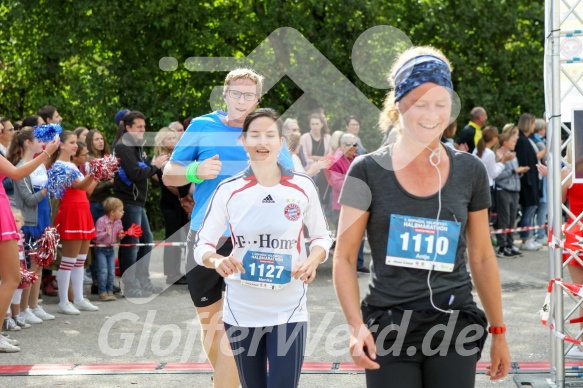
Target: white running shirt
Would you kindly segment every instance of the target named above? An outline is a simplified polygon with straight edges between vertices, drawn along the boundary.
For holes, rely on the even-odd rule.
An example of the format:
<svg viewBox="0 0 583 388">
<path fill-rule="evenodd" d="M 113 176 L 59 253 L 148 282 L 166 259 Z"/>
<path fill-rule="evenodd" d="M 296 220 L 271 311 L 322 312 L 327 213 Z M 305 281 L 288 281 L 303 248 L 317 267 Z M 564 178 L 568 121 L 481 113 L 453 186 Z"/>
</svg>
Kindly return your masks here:
<svg viewBox="0 0 583 388">
<path fill-rule="evenodd" d="M 216 245 L 228 225 L 234 249 L 231 254 L 246 265 L 248 282 L 257 286 L 242 284 L 240 271 L 224 279 L 227 286 L 223 312 L 223 322 L 242 327 L 259 327 L 272 326 L 286 323 L 307 321 L 306 293 L 308 285 L 289 277 L 289 269 L 293 269 L 297 262 L 306 260 L 307 256 L 304 234 L 304 223 L 311 236 L 310 252 L 316 245 L 322 247 L 328 253 L 332 240 L 314 183 L 307 175 L 294 172 L 280 166 L 282 173 L 281 182 L 272 188 L 259 185 L 250 167 L 243 172 L 221 182 L 214 193 L 196 238 L 194 256 L 197 263 L 203 265 L 202 257 L 208 252 L 216 252 Z"/>
</svg>

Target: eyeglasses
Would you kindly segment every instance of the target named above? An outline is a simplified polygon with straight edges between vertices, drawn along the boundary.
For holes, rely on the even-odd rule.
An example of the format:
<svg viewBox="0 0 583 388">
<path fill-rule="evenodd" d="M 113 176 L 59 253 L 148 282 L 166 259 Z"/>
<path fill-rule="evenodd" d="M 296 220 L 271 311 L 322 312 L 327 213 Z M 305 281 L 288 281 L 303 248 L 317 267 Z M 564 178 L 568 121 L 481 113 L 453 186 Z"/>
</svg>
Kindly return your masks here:
<svg viewBox="0 0 583 388">
<path fill-rule="evenodd" d="M 345 146 L 356 147 L 358 146 L 358 143 L 344 143 Z"/>
<path fill-rule="evenodd" d="M 257 98 L 257 94 L 249 92 L 245 92 L 245 93 L 239 91 L 233 90 L 229 90 L 228 93 L 230 97 L 236 100 L 240 99 L 241 96 L 243 96 L 245 100 L 249 101 L 253 101 Z"/>
</svg>

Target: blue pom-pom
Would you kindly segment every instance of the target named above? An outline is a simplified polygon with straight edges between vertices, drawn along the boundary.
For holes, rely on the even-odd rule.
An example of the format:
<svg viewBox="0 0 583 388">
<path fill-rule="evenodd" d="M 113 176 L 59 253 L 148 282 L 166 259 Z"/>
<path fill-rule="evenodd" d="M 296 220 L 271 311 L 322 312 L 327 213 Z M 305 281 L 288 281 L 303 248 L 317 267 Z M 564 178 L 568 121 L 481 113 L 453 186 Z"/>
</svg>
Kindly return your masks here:
<svg viewBox="0 0 583 388">
<path fill-rule="evenodd" d="M 47 187 L 46 185 L 49 195 L 53 198 L 62 198 L 67 188 L 70 188 L 75 180 L 79 177 L 80 173 L 76 170 L 69 167 L 62 163 L 57 162 L 52 168 L 47 171 L 48 178 Z"/>
<path fill-rule="evenodd" d="M 36 139 L 43 142 L 47 143 L 53 140 L 57 134 L 62 133 L 62 129 L 61 125 L 57 124 L 45 124 L 39 125 L 34 127 L 33 133 Z"/>
</svg>

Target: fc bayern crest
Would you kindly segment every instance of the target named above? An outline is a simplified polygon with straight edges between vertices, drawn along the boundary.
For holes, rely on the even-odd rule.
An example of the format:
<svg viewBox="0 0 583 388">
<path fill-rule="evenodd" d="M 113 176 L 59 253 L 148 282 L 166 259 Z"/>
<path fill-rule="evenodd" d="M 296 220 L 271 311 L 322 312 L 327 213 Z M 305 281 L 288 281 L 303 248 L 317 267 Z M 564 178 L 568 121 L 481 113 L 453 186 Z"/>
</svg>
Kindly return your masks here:
<svg viewBox="0 0 583 388">
<path fill-rule="evenodd" d="M 300 208 L 297 204 L 293 203 L 291 203 L 286 206 L 284 210 L 284 214 L 287 219 L 291 221 L 295 221 L 299 219 L 301 213 Z"/>
</svg>

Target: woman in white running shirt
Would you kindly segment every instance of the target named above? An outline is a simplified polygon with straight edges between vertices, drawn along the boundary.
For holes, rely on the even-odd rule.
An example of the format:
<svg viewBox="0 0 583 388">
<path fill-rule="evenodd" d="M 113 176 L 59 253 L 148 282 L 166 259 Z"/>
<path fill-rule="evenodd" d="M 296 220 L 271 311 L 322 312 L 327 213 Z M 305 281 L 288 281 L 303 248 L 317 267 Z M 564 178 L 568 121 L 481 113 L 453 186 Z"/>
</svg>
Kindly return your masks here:
<svg viewBox="0 0 583 388">
<path fill-rule="evenodd" d="M 279 117 L 274 110 L 266 108 L 253 111 L 245 119 L 241 140 L 250 157 L 249 166 L 245 171 L 225 180 L 217 187 L 195 241 L 194 257 L 198 264 L 214 269 L 225 278 L 226 290 L 223 312 L 223 319 L 235 358 L 242 387 L 297 387 L 304 355 L 307 320 L 306 295 L 307 285 L 315 279 L 317 266 L 327 258 L 332 241 L 314 183 L 307 175 L 293 172 L 277 163 L 278 154 L 284 143 Z M 227 258 L 216 253 L 217 244 L 228 226 L 234 248 Z M 309 229 L 311 238 L 310 249 L 307 253 L 304 235 L 304 224 Z"/>
</svg>

